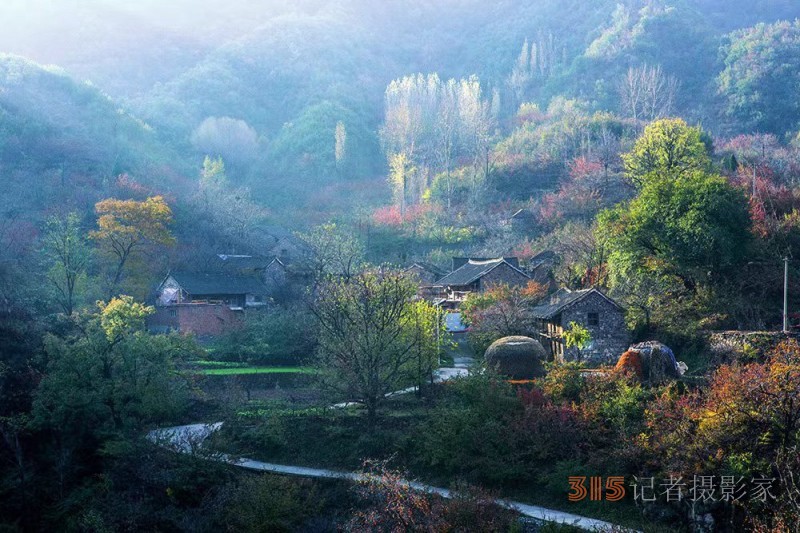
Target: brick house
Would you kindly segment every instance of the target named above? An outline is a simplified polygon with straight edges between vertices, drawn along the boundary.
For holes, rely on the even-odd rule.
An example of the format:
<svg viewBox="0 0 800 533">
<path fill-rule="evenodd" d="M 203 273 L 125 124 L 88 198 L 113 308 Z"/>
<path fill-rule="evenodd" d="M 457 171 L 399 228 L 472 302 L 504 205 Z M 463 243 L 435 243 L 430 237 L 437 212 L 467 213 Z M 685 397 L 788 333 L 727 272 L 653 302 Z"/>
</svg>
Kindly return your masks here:
<svg viewBox="0 0 800 533">
<path fill-rule="evenodd" d="M 532 309 L 539 326 L 539 339 L 547 351 L 551 360 L 572 361 L 580 359 L 593 363 L 609 363 L 615 361 L 627 348 L 630 342 L 630 335 L 626 326 L 624 309 L 612 299 L 596 288 L 573 291 L 563 288 L 553 294 L 546 303 Z M 563 331 L 569 328 L 571 321 L 588 328 L 591 338 L 590 345 L 580 353 L 575 347 L 566 348 L 563 338 Z"/>
<path fill-rule="evenodd" d="M 148 318 L 148 327 L 151 331 L 158 332 L 173 330 L 195 334 L 199 336 L 214 336 L 241 326 L 245 310 L 267 306 L 271 296 L 286 283 L 286 270 L 280 259 L 273 257 L 221 254 L 211 258 L 196 269 L 179 270 L 171 271 L 157 288 L 155 302 L 156 313 Z"/>
</svg>

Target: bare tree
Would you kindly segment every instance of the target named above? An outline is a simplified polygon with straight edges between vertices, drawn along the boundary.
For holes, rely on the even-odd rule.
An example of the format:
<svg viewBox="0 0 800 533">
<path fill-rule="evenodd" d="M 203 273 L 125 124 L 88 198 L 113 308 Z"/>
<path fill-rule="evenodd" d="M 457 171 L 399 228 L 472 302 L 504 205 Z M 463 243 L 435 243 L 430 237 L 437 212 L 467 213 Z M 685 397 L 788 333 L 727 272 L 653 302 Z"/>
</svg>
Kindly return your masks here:
<svg viewBox="0 0 800 533">
<path fill-rule="evenodd" d="M 252 201 L 249 189 L 245 187 L 231 187 L 225 171 L 225 166 L 222 158 L 212 159 L 206 156 L 200 178 L 198 199 L 209 217 L 228 239 L 227 245 L 231 250 L 235 250 L 237 245 L 241 246 L 250 240 L 255 229 L 267 216 L 266 210 Z"/>
<path fill-rule="evenodd" d="M 313 269 L 316 281 L 320 282 L 329 277 L 349 279 L 364 265 L 364 249 L 362 243 L 355 238 L 351 232 L 344 231 L 334 223 L 326 223 L 313 228 L 308 232 L 297 235 L 308 247 L 309 256 L 307 260 Z"/>
<path fill-rule="evenodd" d="M 222 157 L 229 161 L 239 163 L 247 163 L 254 158 L 258 150 L 258 133 L 243 120 L 226 117 L 207 117 L 194 131 L 191 138 L 193 145 L 202 152 Z"/>
<path fill-rule="evenodd" d="M 545 33 L 541 32 L 532 40 L 525 39 L 520 52 L 509 76 L 506 81 L 511 91 L 515 104 L 519 104 L 531 97 L 531 90 L 535 81 L 547 79 L 565 60 L 565 48 L 558 43 L 552 32 Z"/>
<path fill-rule="evenodd" d="M 446 200 L 448 209 L 450 208 L 454 187 L 451 172 L 454 158 L 458 151 L 458 128 L 459 124 L 458 91 L 456 81 L 451 78 L 442 88 L 437 124 L 437 138 L 436 149 L 437 161 L 445 176 Z"/>
<path fill-rule="evenodd" d="M 399 155 L 405 159 L 406 167 L 415 169 L 413 173 L 402 173 L 403 179 L 402 185 L 403 195 L 396 194 L 395 199 L 402 209 L 419 202 L 431 184 L 431 178 L 439 173 L 445 173 L 447 198 L 449 203 L 453 190 L 451 171 L 454 161 L 460 157 L 471 157 L 475 164 L 475 176 L 482 167 L 484 177 L 488 170 L 488 150 L 494 127 L 492 103 L 484 101 L 479 80 L 474 76 L 467 79 L 442 81 L 436 74 L 425 76 L 419 74 L 395 80 L 387 87 L 385 98 L 385 117 L 381 133 L 382 145 L 388 162 L 395 172 Z M 396 191 L 399 183 L 390 176 Z M 499 107 L 499 96 L 495 102 Z"/>
<path fill-rule="evenodd" d="M 345 125 L 342 121 L 338 121 L 335 128 L 334 141 L 335 146 L 334 147 L 335 163 L 338 172 L 346 156 L 346 141 L 347 135 Z"/>
<path fill-rule="evenodd" d="M 630 67 L 618 86 L 623 111 L 633 119 L 648 121 L 666 117 L 671 114 L 679 84 L 675 77 L 665 75 L 660 65 L 652 66 L 645 64 L 639 67 Z"/>
</svg>

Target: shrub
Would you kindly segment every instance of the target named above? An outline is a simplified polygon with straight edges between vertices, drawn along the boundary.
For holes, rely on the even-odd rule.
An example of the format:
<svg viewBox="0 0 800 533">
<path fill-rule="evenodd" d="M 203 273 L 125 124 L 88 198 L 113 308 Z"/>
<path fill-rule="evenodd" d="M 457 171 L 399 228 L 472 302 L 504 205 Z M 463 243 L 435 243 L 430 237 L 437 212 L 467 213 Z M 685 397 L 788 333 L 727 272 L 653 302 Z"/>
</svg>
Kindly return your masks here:
<svg viewBox="0 0 800 533">
<path fill-rule="evenodd" d="M 310 313 L 300 308 L 290 308 L 273 311 L 256 312 L 248 314 L 243 328 L 228 333 L 218 338 L 213 345 L 215 358 L 226 361 L 235 361 L 256 364 L 267 364 L 290 365 L 302 363 L 313 355 L 317 343 L 316 328 Z"/>
</svg>

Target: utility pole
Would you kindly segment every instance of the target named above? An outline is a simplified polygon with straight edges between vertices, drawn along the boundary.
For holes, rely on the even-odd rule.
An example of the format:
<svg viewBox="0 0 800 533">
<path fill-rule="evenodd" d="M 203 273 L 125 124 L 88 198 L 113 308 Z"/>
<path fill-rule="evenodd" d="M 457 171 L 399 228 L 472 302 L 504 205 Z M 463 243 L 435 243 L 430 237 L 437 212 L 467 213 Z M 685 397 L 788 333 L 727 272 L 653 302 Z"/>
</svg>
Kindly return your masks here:
<svg viewBox="0 0 800 533">
<path fill-rule="evenodd" d="M 785 266 L 784 273 L 784 288 L 783 311 L 783 332 L 786 333 L 789 331 L 788 326 L 788 270 L 789 258 L 784 256 L 784 262 Z"/>
<path fill-rule="evenodd" d="M 437 361 L 437 365 L 441 368 L 441 355 L 440 346 L 441 348 L 440 339 L 440 331 L 442 326 L 441 322 L 442 318 L 441 311 L 441 306 L 437 304 L 436 309 L 436 337 Z"/>
</svg>

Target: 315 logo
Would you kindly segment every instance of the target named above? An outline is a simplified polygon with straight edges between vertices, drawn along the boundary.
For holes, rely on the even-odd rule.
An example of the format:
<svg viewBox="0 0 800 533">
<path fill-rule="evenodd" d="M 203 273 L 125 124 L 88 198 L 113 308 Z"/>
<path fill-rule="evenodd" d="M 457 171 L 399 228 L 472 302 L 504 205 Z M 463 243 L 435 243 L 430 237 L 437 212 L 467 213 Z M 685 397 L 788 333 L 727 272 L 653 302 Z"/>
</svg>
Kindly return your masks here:
<svg viewBox="0 0 800 533">
<path fill-rule="evenodd" d="M 609 476 L 605 478 L 605 486 L 603 486 L 603 478 L 599 476 L 593 476 L 588 478 L 585 476 L 569 476 L 568 479 L 571 489 L 567 499 L 572 502 L 582 501 L 588 496 L 591 501 L 598 501 L 602 500 L 604 495 L 606 501 L 616 502 L 622 500 L 625 496 L 626 492 L 624 484 L 624 476 Z M 589 482 L 589 486 L 588 491 L 586 486 L 587 478 Z"/>
</svg>

